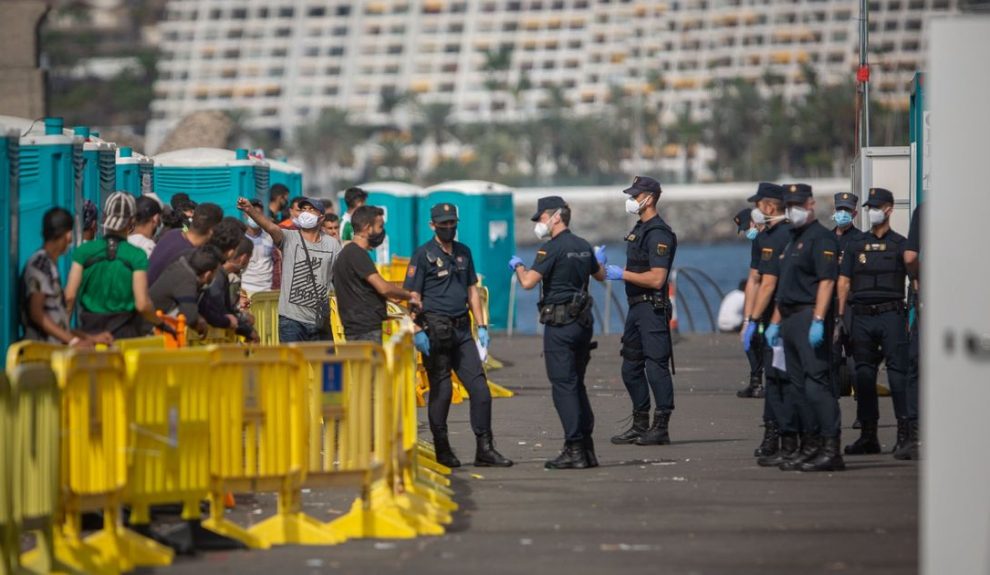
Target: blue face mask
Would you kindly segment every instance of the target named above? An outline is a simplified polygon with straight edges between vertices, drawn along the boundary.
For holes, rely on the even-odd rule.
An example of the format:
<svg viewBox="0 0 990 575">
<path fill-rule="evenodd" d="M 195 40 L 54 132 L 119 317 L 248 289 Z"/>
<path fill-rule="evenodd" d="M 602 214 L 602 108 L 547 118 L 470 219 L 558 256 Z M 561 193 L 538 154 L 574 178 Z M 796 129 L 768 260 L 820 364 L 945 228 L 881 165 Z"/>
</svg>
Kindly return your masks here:
<svg viewBox="0 0 990 575">
<path fill-rule="evenodd" d="M 752 227 L 747 230 L 745 234 L 748 240 L 753 241 L 757 238 L 759 231 L 755 228 Z"/>
<path fill-rule="evenodd" d="M 834 213 L 832 217 L 833 221 L 840 227 L 845 226 L 852 224 L 853 220 L 853 213 L 843 210 L 839 210 Z"/>
</svg>

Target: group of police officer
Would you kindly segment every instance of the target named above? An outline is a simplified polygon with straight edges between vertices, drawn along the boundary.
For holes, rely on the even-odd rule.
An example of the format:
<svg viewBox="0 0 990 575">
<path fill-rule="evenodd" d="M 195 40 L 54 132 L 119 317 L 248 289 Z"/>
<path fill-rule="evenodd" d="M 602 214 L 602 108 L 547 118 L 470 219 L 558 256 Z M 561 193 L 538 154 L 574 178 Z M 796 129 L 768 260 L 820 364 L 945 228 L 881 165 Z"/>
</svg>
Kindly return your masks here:
<svg viewBox="0 0 990 575">
<path fill-rule="evenodd" d="M 831 230 L 820 224 L 815 215 L 816 202 L 809 185 L 797 184 L 782 186 L 762 182 L 749 201 L 756 205 L 734 216 L 739 229 L 753 241 L 741 339 L 750 362 L 750 383 L 737 395 L 764 398 L 764 440 L 755 452 L 759 466 L 805 471 L 837 471 L 846 468 L 842 455 L 878 454 L 882 450 L 877 434 L 879 418 L 877 376 L 881 361 L 885 362 L 897 423 L 897 440 L 892 452 L 897 459 L 919 458 L 917 307 L 906 302 L 917 302 L 920 210 L 916 210 L 907 239 L 890 228 L 895 196 L 887 189 L 871 188 L 864 204 L 871 229 L 862 232 L 853 225 L 859 209 L 859 197 L 846 191 L 835 195 L 832 219 L 836 225 Z M 860 438 L 840 450 L 839 373 L 847 355 L 852 358 Z M 910 275 L 910 297 L 904 297 Z"/>
<path fill-rule="evenodd" d="M 889 228 L 895 200 L 889 189 L 871 188 L 865 204 L 872 229 L 863 233 L 853 225 L 860 200 L 852 193 L 836 194 L 832 230 L 819 223 L 812 188 L 800 183 L 783 186 L 762 182 L 749 200 L 755 206 L 736 215 L 736 224 L 753 241 L 741 338 L 751 364 L 750 384 L 737 395 L 764 398 L 764 440 L 755 453 L 759 466 L 805 471 L 836 471 L 846 468 L 842 455 L 879 454 L 877 376 L 880 361 L 885 361 L 899 429 L 893 455 L 899 459 L 918 459 L 917 313 L 905 304 L 906 277 L 912 279 L 912 294 L 918 291 L 919 209 L 915 213 L 907 240 Z M 507 264 L 524 290 L 540 286 L 539 319 L 544 326 L 543 356 L 565 439 L 560 455 L 544 464 L 547 469 L 583 469 L 598 466 L 593 439 L 595 418 L 583 379 L 594 346 L 590 279 L 624 282 L 629 309 L 621 342 L 622 378 L 632 402 L 631 426 L 611 439 L 613 444 L 669 445 L 669 422 L 674 408 L 672 376 L 674 372 L 669 281 L 677 249 L 677 236 L 656 210 L 662 189 L 656 179 L 638 175 L 625 192 L 625 210 L 639 219 L 626 238 L 626 267 L 608 264 L 604 246 L 595 247 L 569 230 L 571 207 L 558 195 L 540 198 L 531 220 L 542 243 L 530 268 L 516 255 Z M 471 249 L 455 240 L 458 211 L 452 204 L 439 204 L 430 211 L 436 236 L 418 249 L 411 261 L 405 287 L 419 294 L 423 308 L 416 318 L 422 330 L 415 337 L 430 379 L 429 420 L 439 462 L 452 467 L 461 465 L 448 441 L 446 421 L 451 399 L 451 370 L 455 371 L 470 391 L 472 428 L 478 439 L 476 466 L 512 466 L 494 447 L 491 426 L 491 399 L 478 351 L 471 338 L 469 311 L 482 318 Z M 840 449 L 841 423 L 836 369 L 847 350 L 853 356 L 860 439 Z M 479 344 L 488 347 L 488 326 L 478 325 Z"/>
</svg>

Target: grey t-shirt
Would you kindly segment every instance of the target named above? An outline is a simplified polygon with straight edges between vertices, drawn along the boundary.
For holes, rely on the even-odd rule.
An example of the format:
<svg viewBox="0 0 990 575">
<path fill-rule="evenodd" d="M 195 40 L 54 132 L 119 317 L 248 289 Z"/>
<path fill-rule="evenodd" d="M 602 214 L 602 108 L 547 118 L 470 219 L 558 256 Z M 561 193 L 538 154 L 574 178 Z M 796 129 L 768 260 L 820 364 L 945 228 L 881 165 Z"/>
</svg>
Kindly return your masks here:
<svg viewBox="0 0 990 575">
<path fill-rule="evenodd" d="M 281 248 L 283 256 L 282 263 L 282 279 L 278 310 L 279 315 L 309 325 L 316 324 L 316 313 L 321 301 L 327 299 L 332 281 L 332 266 L 342 248 L 340 241 L 322 232 L 317 243 L 305 243 L 312 261 L 307 263 L 301 233 L 295 230 L 284 230 Z M 316 291 L 310 275 L 310 266 L 315 275 Z"/>
<path fill-rule="evenodd" d="M 63 289 L 56 264 L 44 249 L 40 249 L 31 256 L 25 267 L 23 275 L 23 304 L 21 312 L 21 318 L 25 331 L 25 339 L 55 343 L 62 343 L 59 339 L 45 333 L 40 326 L 35 325 L 30 319 L 28 301 L 33 294 L 40 293 L 44 295 L 44 310 L 49 319 L 64 330 L 69 330 L 69 315 L 67 311 Z"/>
</svg>

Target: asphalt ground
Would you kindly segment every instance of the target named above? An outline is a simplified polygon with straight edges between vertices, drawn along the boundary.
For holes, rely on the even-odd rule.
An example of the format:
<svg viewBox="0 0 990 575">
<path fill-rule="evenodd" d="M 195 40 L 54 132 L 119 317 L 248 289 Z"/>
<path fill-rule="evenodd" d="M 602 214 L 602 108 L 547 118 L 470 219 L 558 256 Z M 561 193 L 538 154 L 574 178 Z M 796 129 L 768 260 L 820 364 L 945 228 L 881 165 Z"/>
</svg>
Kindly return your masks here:
<svg viewBox="0 0 990 575">
<path fill-rule="evenodd" d="M 918 464 L 896 461 L 889 455 L 846 457 L 848 471 L 828 474 L 805 474 L 758 467 L 752 455 L 761 438 L 762 400 L 740 399 L 734 394 L 748 376 L 747 362 L 734 335 L 692 335 L 676 344 L 675 412 L 671 421 L 671 446 L 611 446 L 607 437 L 622 429 L 631 407 L 620 377 L 619 337 L 601 336 L 588 371 L 587 383 L 597 421 L 596 438 L 601 466 L 591 470 L 546 471 L 542 463 L 556 455 L 562 444 L 562 430 L 552 405 L 539 340 L 533 337 L 495 338 L 491 352 L 507 366 L 491 374 L 493 380 L 516 391 L 515 398 L 494 400 L 496 446 L 517 464 L 509 469 L 476 469 L 468 465 L 453 473 L 453 487 L 461 507 L 445 536 L 399 541 L 351 541 L 333 547 L 287 547 L 264 551 L 221 551 L 180 558 L 162 573 L 416 573 L 431 574 L 498 573 L 646 573 L 695 574 L 916 573 L 918 564 Z M 462 461 L 473 461 L 474 448 L 466 403 L 451 408 L 451 442 Z M 315 492 L 305 495 L 305 511 L 326 521 L 347 510 L 350 494 Z M 241 501 L 231 517 L 246 526 L 274 513 L 275 501 L 269 495 Z M 895 427 L 889 398 L 881 398 L 881 441 L 888 452 L 894 441 Z M 843 398 L 844 442 L 853 440 L 854 400 Z M 420 431 L 428 436 L 422 409 Z"/>
</svg>

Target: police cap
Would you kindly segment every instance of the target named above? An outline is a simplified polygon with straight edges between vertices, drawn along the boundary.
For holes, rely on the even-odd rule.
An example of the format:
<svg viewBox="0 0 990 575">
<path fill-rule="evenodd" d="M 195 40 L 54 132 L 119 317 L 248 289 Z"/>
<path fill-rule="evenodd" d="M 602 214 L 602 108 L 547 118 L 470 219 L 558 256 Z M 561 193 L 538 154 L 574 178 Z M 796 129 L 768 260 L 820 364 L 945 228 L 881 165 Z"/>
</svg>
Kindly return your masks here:
<svg viewBox="0 0 990 575">
<path fill-rule="evenodd" d="M 530 220 L 535 222 L 539 220 L 541 214 L 549 210 L 556 210 L 567 207 L 569 206 L 560 196 L 546 196 L 538 199 L 537 208 L 535 213 Z"/>
<path fill-rule="evenodd" d="M 799 183 L 784 186 L 784 195 L 783 199 L 785 203 L 792 204 L 796 204 L 803 203 L 813 197 L 812 188 L 810 185 Z"/>
<path fill-rule="evenodd" d="M 431 218 L 434 223 L 441 223 L 454 221 L 458 221 L 457 207 L 450 203 L 440 203 L 435 205 L 431 209 Z"/>
<path fill-rule="evenodd" d="M 635 196 L 644 193 L 658 194 L 662 192 L 660 183 L 656 180 L 647 176 L 636 176 L 633 181 L 630 187 L 623 190 L 623 193 L 631 196 Z"/>
<path fill-rule="evenodd" d="M 894 195 L 890 190 L 883 188 L 871 188 L 866 201 L 863 205 L 866 207 L 878 207 L 887 203 L 894 204 Z"/>
<path fill-rule="evenodd" d="M 851 211 L 856 211 L 858 204 L 858 198 L 855 194 L 847 192 L 842 192 L 834 195 L 834 203 L 835 209 L 847 209 Z"/>
<path fill-rule="evenodd" d="M 762 199 L 766 199 L 783 200 L 783 188 L 777 184 L 766 182 L 761 182 L 758 184 L 757 193 L 747 199 L 748 202 L 756 202 Z"/>
</svg>

